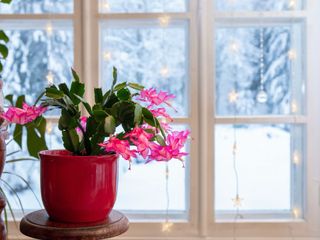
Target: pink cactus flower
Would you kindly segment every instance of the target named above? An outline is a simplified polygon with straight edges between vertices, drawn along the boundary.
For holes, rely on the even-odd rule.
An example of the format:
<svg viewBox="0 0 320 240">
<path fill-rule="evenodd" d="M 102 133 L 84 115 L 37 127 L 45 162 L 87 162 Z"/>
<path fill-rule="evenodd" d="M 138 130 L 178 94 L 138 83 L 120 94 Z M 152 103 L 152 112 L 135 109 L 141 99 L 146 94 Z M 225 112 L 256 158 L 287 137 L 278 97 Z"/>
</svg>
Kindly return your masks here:
<svg viewBox="0 0 320 240">
<path fill-rule="evenodd" d="M 100 144 L 98 144 L 106 150 L 104 151 L 110 152 L 114 152 L 121 155 L 124 159 L 129 160 L 132 158 L 130 157 L 136 157 L 136 152 L 135 150 L 131 150 L 130 147 L 129 141 L 125 140 L 121 140 L 117 138 L 114 136 L 113 136 L 109 138 L 109 140 L 104 143 Z"/>
<path fill-rule="evenodd" d="M 83 129 L 86 130 L 87 118 L 86 116 L 82 116 L 80 119 L 80 123 Z M 76 130 L 78 134 L 82 134 L 82 132 L 80 128 L 78 127 L 77 126 Z"/>
<path fill-rule="evenodd" d="M 150 133 L 147 133 L 143 128 L 135 127 L 133 130 L 125 135 L 125 138 L 129 138 L 135 145 L 139 144 L 143 144 L 148 145 L 151 138 L 153 138 L 154 135 Z"/>
<path fill-rule="evenodd" d="M 167 137 L 167 141 L 169 145 L 176 146 L 179 148 L 182 148 L 185 144 L 190 134 L 190 131 L 188 130 L 184 130 L 186 131 L 175 131 L 168 135 Z"/>
<path fill-rule="evenodd" d="M 172 117 L 167 113 L 165 108 L 158 108 L 156 109 L 149 109 L 150 111 L 154 116 L 155 117 L 162 117 L 171 122 L 173 121 Z"/>
<path fill-rule="evenodd" d="M 0 117 L 7 121 L 9 123 L 13 123 L 17 124 L 24 125 L 30 122 L 31 122 L 43 114 L 47 109 L 47 108 L 40 106 L 38 107 L 34 106 L 30 106 L 25 103 L 23 103 L 23 108 L 11 107 L 4 113 L 1 114 Z"/>
<path fill-rule="evenodd" d="M 150 146 L 149 146 L 151 142 L 150 141 L 153 137 L 154 135 L 150 133 L 147 133 L 143 128 L 135 127 L 131 132 L 126 134 L 125 137 L 125 138 L 129 138 L 132 143 L 137 147 L 137 151 L 143 158 L 147 158 L 148 153 L 149 153 Z"/>
<path fill-rule="evenodd" d="M 151 153 L 149 157 L 149 162 L 154 160 L 159 161 L 169 161 L 173 159 L 177 159 L 181 161 L 183 161 L 182 157 L 183 157 L 189 154 L 181 151 L 181 149 L 176 146 L 170 146 L 172 145 L 164 146 L 154 144 L 152 148 Z"/>
<path fill-rule="evenodd" d="M 190 133 L 187 129 L 186 131 L 178 132 L 177 131 L 172 133 L 168 135 L 167 140 L 167 145 L 163 146 L 155 144 L 155 143 L 151 145 L 151 153 L 149 158 L 150 160 L 149 161 L 155 160 L 158 161 L 168 161 L 172 159 L 177 159 L 181 161 L 183 161 L 182 157 L 183 157 L 189 154 L 181 151 L 183 147 L 189 136 Z"/>
<path fill-rule="evenodd" d="M 143 90 L 140 92 L 140 96 L 138 99 L 143 102 L 146 102 L 150 104 L 149 107 L 152 106 L 157 106 L 163 103 L 168 105 L 168 106 L 172 107 L 170 103 L 168 101 L 175 98 L 175 96 L 166 92 L 162 91 L 157 92 L 154 88 L 150 88 L 150 89 Z"/>
</svg>

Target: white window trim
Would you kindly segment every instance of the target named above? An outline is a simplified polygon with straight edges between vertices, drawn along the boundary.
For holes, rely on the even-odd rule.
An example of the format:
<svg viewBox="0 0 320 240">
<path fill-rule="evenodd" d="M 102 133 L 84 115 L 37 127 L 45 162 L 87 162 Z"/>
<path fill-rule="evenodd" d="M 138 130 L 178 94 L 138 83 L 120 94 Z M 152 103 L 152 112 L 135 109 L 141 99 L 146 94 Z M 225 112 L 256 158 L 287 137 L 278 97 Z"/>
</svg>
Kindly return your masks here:
<svg viewBox="0 0 320 240">
<path fill-rule="evenodd" d="M 207 90 L 202 96 L 201 103 L 208 112 L 202 115 L 201 123 L 202 143 L 206 142 L 209 147 L 214 145 L 214 134 L 206 134 L 214 132 L 214 124 L 223 123 L 275 123 L 279 122 L 296 123 L 307 123 L 307 147 L 306 194 L 305 215 L 303 220 L 287 219 L 280 219 L 274 218 L 264 219 L 263 215 L 256 215 L 252 218 L 248 220 L 238 220 L 236 225 L 231 221 L 216 221 L 212 216 L 214 213 L 213 204 L 214 200 L 214 173 L 212 174 L 214 167 L 214 149 L 208 152 L 208 146 L 201 145 L 202 159 L 208 159 L 202 168 L 203 172 L 207 171 L 206 176 L 202 175 L 202 180 L 203 190 L 209 196 L 207 200 L 202 199 L 203 203 L 202 215 L 203 221 L 209 223 L 201 228 L 203 235 L 218 238 L 233 236 L 236 230 L 236 237 L 253 237 L 258 239 L 272 237 L 293 239 L 306 238 L 315 238 L 319 239 L 320 235 L 319 227 L 320 219 L 319 208 L 320 204 L 319 199 L 319 182 L 314 181 L 315 177 L 314 169 L 319 167 L 318 161 L 319 155 L 314 146 L 319 138 L 319 124 L 316 123 L 320 116 L 317 107 L 317 90 L 320 86 L 317 80 L 320 77 L 314 52 L 320 50 L 315 46 L 316 42 L 320 40 L 319 30 L 315 30 L 316 26 L 317 12 L 320 8 L 319 2 L 310 0 L 308 5 L 304 11 L 276 12 L 215 12 L 213 5 L 208 6 L 203 2 L 200 12 L 202 24 L 207 27 L 202 27 L 202 41 L 201 60 L 202 72 L 206 72 L 206 76 L 201 78 L 203 88 Z M 306 116 L 288 117 L 260 117 L 256 118 L 240 117 L 234 121 L 234 118 L 214 117 L 214 100 L 212 94 L 214 90 L 215 75 L 214 70 L 215 59 L 213 41 L 214 43 L 214 27 L 219 24 L 238 21 L 240 18 L 243 23 L 250 23 L 254 19 L 261 23 L 260 17 L 269 23 L 272 23 L 274 19 L 281 22 L 292 22 L 292 18 L 306 21 L 306 30 L 307 48 L 306 55 L 308 64 L 306 73 L 308 89 L 307 102 L 308 113 Z M 203 185 L 208 182 L 208 186 Z M 215 23 L 213 27 L 211 23 Z"/>
<path fill-rule="evenodd" d="M 187 123 L 193 131 L 194 140 L 191 145 L 190 179 L 189 202 L 189 220 L 177 219 L 171 232 L 166 234 L 161 231 L 162 224 L 154 218 L 161 218 L 161 214 L 152 216 L 154 220 L 149 217 L 131 223 L 129 232 L 122 239 L 174 239 L 178 240 L 215 239 L 233 238 L 235 227 L 237 240 L 247 238 L 260 240 L 275 237 L 279 239 L 302 239 L 315 240 L 320 238 L 320 203 L 319 199 L 320 187 L 320 171 L 314 170 L 320 168 L 317 141 L 320 137 L 320 126 L 317 122 L 320 118 L 320 109 L 317 104 L 318 92 L 320 88 L 318 54 L 313 54 L 317 51 L 320 52 L 318 46 L 320 39 L 320 30 L 315 19 L 319 16 L 320 2 L 311 0 L 305 12 L 297 11 L 283 13 L 263 12 L 262 17 L 267 18 L 272 22 L 273 18 L 287 19 L 293 16 L 306 20 L 307 58 L 308 65 L 307 76 L 309 85 L 307 98 L 308 115 L 299 117 L 294 120 L 290 117 L 276 118 L 238 118 L 237 122 L 253 123 L 274 122 L 308 123 L 307 174 L 307 200 L 305 217 L 306 221 L 278 220 L 263 220 L 249 221 L 236 224 L 226 221 L 214 221 L 213 198 L 214 194 L 213 181 L 214 154 L 213 127 L 215 123 L 233 123 L 233 118 L 214 118 L 214 98 L 213 94 L 214 84 L 214 65 L 213 27 L 212 23 L 216 24 L 215 19 L 223 19 L 230 18 L 230 13 L 221 13 L 213 12 L 212 0 L 190 0 L 189 13 L 168 13 L 172 18 L 187 19 L 189 23 L 190 48 L 189 53 L 189 90 L 192 97 L 189 101 L 191 112 L 190 118 L 175 119 L 175 123 Z M 75 46 L 74 57 L 75 68 L 83 79 L 91 80 L 86 82 L 87 88 L 91 89 L 99 85 L 99 32 L 99 19 L 122 19 L 127 17 L 149 19 L 156 19 L 163 14 L 154 13 L 136 14 L 98 14 L 98 4 L 92 4 L 94 0 L 75 0 L 75 13 L 71 15 L 67 14 L 11 15 L 0 15 L 0 20 L 27 19 L 72 19 L 74 23 L 74 42 Z M 24 239 L 12 221 L 10 227 L 10 239 Z M 232 17 L 246 18 L 261 17 L 260 13 L 240 12 L 242 13 L 232 13 Z M 93 102 L 93 96 L 88 91 L 86 97 Z M 129 214 L 132 218 L 138 218 L 139 214 Z M 51 120 L 56 122 L 56 118 Z"/>
</svg>

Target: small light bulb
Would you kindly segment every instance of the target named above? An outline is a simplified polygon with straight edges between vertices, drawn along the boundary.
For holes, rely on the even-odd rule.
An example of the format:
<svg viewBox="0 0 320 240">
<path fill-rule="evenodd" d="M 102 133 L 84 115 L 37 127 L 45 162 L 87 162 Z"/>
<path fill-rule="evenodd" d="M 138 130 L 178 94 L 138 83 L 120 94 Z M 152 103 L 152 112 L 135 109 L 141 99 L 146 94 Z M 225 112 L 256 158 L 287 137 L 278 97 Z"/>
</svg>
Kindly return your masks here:
<svg viewBox="0 0 320 240">
<path fill-rule="evenodd" d="M 174 224 L 171 222 L 166 221 L 166 223 L 165 221 L 162 225 L 162 232 L 171 232 L 172 228 Z"/>
<path fill-rule="evenodd" d="M 240 197 L 238 193 L 234 199 L 232 199 L 234 206 L 234 207 L 238 207 L 237 208 L 242 206 L 242 203 L 243 199 L 241 198 Z"/>
<path fill-rule="evenodd" d="M 300 209 L 296 208 L 295 207 L 292 211 L 292 213 L 294 217 L 295 218 L 299 218 L 300 216 Z"/>
<path fill-rule="evenodd" d="M 48 122 L 46 128 L 46 132 L 49 134 L 51 134 L 53 130 L 52 123 L 50 122 Z"/>
<path fill-rule="evenodd" d="M 237 101 L 238 97 L 238 93 L 234 90 L 233 90 L 229 93 L 228 98 L 229 96 L 229 102 L 231 103 L 235 103 Z"/>
<path fill-rule="evenodd" d="M 109 11 L 110 9 L 110 5 L 107 0 L 106 0 L 102 3 L 102 7 L 105 11 Z"/>
<path fill-rule="evenodd" d="M 297 58 L 297 54 L 295 50 L 293 49 L 292 49 L 288 51 L 288 58 L 291 60 L 295 60 Z"/>
<path fill-rule="evenodd" d="M 229 47 L 231 51 L 235 53 L 239 52 L 239 44 L 238 43 L 234 41 L 234 42 L 231 43 Z"/>
<path fill-rule="evenodd" d="M 106 51 L 105 53 L 104 51 L 103 57 L 105 61 L 107 61 L 111 60 L 112 56 L 112 54 L 110 52 Z"/>
<path fill-rule="evenodd" d="M 297 113 L 298 111 L 298 106 L 296 102 L 297 101 L 292 101 L 291 106 L 291 112 L 293 113 Z"/>
<path fill-rule="evenodd" d="M 52 72 L 50 71 L 49 71 L 46 77 L 49 87 L 50 86 L 54 84 L 54 76 Z"/>
<path fill-rule="evenodd" d="M 294 151 L 293 156 L 293 162 L 295 165 L 299 165 L 300 163 L 300 155 L 298 151 L 296 151 L 298 150 Z"/>
<path fill-rule="evenodd" d="M 237 143 L 234 143 L 233 146 L 233 155 L 236 155 L 238 151 L 238 148 Z"/>
<path fill-rule="evenodd" d="M 296 7 L 296 0 L 290 0 L 289 3 L 289 8 L 291 9 L 295 9 Z"/>
<path fill-rule="evenodd" d="M 160 73 L 162 77 L 168 77 L 169 73 L 170 72 L 168 67 L 166 66 L 165 66 L 161 68 Z"/>
<path fill-rule="evenodd" d="M 170 18 L 171 20 L 170 16 L 166 15 L 159 17 L 159 23 L 161 27 L 168 27 L 168 26 L 170 22 Z"/>
<path fill-rule="evenodd" d="M 166 178 L 169 178 L 169 167 L 170 166 L 166 165 L 166 171 L 165 169 Z"/>
<path fill-rule="evenodd" d="M 262 104 L 267 102 L 268 100 L 268 95 L 266 91 L 262 88 L 263 89 L 260 89 L 256 97 L 257 102 L 261 103 Z"/>
<path fill-rule="evenodd" d="M 46 31 L 49 36 L 51 36 L 53 33 L 53 27 L 51 23 L 52 22 L 49 22 L 46 27 Z"/>
</svg>

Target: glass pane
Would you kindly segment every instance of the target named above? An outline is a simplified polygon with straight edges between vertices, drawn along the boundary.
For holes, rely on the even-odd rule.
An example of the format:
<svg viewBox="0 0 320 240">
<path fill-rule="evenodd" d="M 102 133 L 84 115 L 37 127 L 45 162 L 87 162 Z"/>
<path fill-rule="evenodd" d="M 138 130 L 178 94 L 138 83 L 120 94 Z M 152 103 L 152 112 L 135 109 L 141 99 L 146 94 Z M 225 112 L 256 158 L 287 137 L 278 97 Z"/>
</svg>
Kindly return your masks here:
<svg viewBox="0 0 320 240">
<path fill-rule="evenodd" d="M 119 159 L 119 176 L 117 200 L 115 206 L 116 209 L 126 210 L 157 211 L 175 210 L 182 211 L 186 210 L 186 176 L 189 165 L 190 157 L 185 159 L 186 163 L 186 168 L 184 168 L 181 162 L 177 160 L 170 161 L 168 164 L 169 169 L 168 190 L 166 186 L 166 163 L 162 162 L 153 162 L 146 164 L 144 160 L 135 159 L 133 162 L 132 169 L 128 171 L 128 162 L 122 159 Z M 186 125 L 178 125 L 173 127 L 176 130 L 183 130 L 188 129 Z M 187 148 L 182 151 L 190 152 Z"/>
<path fill-rule="evenodd" d="M 302 73 L 303 65 L 301 46 L 301 25 L 296 24 L 292 25 L 260 26 L 229 27 L 227 26 L 219 27 L 216 31 L 216 114 L 224 116 L 227 115 L 274 115 L 297 114 L 303 114 L 305 110 L 301 107 L 304 105 L 305 87 Z M 233 100 L 229 98 L 233 97 L 237 98 Z"/>
<path fill-rule="evenodd" d="M 170 113 L 174 116 L 186 116 L 188 113 L 188 54 L 187 47 L 188 43 L 187 36 L 187 26 L 182 22 L 172 22 L 169 26 L 161 28 L 157 22 L 109 22 L 101 25 L 101 47 L 102 51 L 101 58 L 101 75 L 102 85 L 105 89 L 110 86 L 112 79 L 112 66 L 118 67 L 119 73 L 119 81 L 139 82 L 148 88 L 153 87 L 175 94 L 176 98 L 173 102 L 174 108 L 179 110 L 177 112 L 169 108 Z"/>
<path fill-rule="evenodd" d="M 217 0 L 216 2 L 216 6 L 218 10 L 225 11 L 272 11 L 293 10 L 297 10 L 302 9 L 302 1 L 304 0 L 262 0 L 264 1 L 258 0 Z"/>
<path fill-rule="evenodd" d="M 168 185 L 168 194 L 167 196 L 166 177 L 166 163 L 154 162 L 147 164 L 138 159 L 133 160 L 132 170 L 128 170 L 128 162 L 122 159 L 119 159 L 118 193 L 115 208 L 129 210 L 142 210 L 146 211 L 151 210 L 156 211 L 177 210 L 186 211 L 186 175 L 188 171 L 190 158 L 186 158 L 186 169 L 179 160 L 174 160 L 168 163 L 169 170 Z M 40 175 L 39 168 L 39 162 L 34 162 L 26 161 L 13 164 L 6 164 L 5 170 L 19 175 L 25 178 L 29 183 L 36 195 L 41 200 L 39 179 Z M 17 177 L 5 174 L 3 177 L 17 193 L 22 201 L 24 209 L 39 209 L 41 208 L 35 197 L 28 187 Z M 61 138 L 61 133 L 55 124 L 48 123 L 47 128 L 47 141 L 49 149 L 63 149 Z M 19 204 L 14 193 L 5 187 L 14 209 L 20 209 Z M 7 159 L 14 159 L 28 156 L 27 151 L 23 150 Z M 12 153 L 20 148 L 13 142 L 8 145 L 7 152 Z M 175 126 L 174 129 L 179 130 L 184 130 L 188 127 L 184 125 L 182 126 Z M 188 147 L 184 151 L 189 152 Z"/>
<path fill-rule="evenodd" d="M 99 0 L 100 12 L 105 13 L 133 13 L 156 12 L 186 12 L 188 8 L 188 0 L 151 0 L 153 1 L 147 0 Z"/>
<path fill-rule="evenodd" d="M 304 130 L 303 126 L 283 124 L 273 125 L 257 125 L 218 125 L 215 129 L 215 208 L 217 212 L 226 211 L 235 211 L 236 207 L 233 200 L 235 199 L 238 191 L 241 202 L 239 207 L 241 211 L 251 211 L 268 212 L 287 211 L 290 213 L 294 208 L 301 209 L 303 198 L 303 176 Z"/>
<path fill-rule="evenodd" d="M 39 25 L 39 28 L 31 28 L 25 29 L 21 24 L 18 28 L 13 25 L 10 30 L 10 24 L 6 24 L 6 34 L 10 37 L 9 48 L 9 55 L 5 62 L 3 74 L 4 84 L 4 94 L 14 94 L 15 96 L 25 94 L 27 102 L 30 104 L 36 99 L 48 84 L 48 82 L 60 83 L 63 82 L 69 83 L 71 80 L 71 68 L 73 64 L 73 32 L 71 24 L 63 21 L 64 28 L 58 25 L 53 24 L 49 33 L 46 29 L 47 27 L 45 23 Z M 28 26 L 37 26 L 38 23 L 30 22 Z"/>
<path fill-rule="evenodd" d="M 6 4 L 0 4 L 0 13 L 11 14 L 37 14 L 54 13 L 58 14 L 63 13 L 73 13 L 73 0 L 25 0 L 21 1 L 13 0 L 11 4 L 10 5 Z"/>
<path fill-rule="evenodd" d="M 5 172 L 11 172 L 17 175 L 4 174 L 2 178 L 9 184 L 12 189 L 8 188 L 7 184 L 2 184 L 7 196 L 9 199 L 13 209 L 22 210 L 17 199 L 16 194 L 18 195 L 23 205 L 24 209 L 31 210 L 44 208 L 38 203 L 37 198 L 41 203 L 40 186 L 40 165 L 38 161 L 23 161 L 5 165 Z M 61 139 L 61 133 L 58 128 L 56 124 L 47 123 L 47 136 L 46 136 L 49 149 L 62 149 L 63 147 Z M 26 150 L 26 146 L 23 146 L 23 150 L 18 152 L 7 158 L 9 160 L 28 157 L 28 153 Z M 7 146 L 7 153 L 10 154 L 20 149 L 14 142 L 10 142 Z M 29 184 L 33 191 L 18 177 L 16 175 L 23 177 Z M 10 136 L 12 136 L 13 129 L 10 129 Z M 26 142 L 25 133 L 24 135 L 23 142 Z M 14 190 L 16 193 L 15 195 Z"/>
</svg>

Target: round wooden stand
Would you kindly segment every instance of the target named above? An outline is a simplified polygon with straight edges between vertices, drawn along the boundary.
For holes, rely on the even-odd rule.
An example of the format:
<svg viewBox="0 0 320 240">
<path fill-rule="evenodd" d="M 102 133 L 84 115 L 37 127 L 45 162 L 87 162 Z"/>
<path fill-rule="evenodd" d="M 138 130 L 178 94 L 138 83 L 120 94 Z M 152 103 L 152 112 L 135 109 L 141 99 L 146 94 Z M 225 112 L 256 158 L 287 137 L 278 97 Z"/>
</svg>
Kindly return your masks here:
<svg viewBox="0 0 320 240">
<path fill-rule="evenodd" d="M 129 226 L 129 222 L 127 218 L 121 213 L 113 210 L 110 214 L 108 219 L 102 222 L 91 224 L 77 224 L 63 223 L 55 222 L 50 220 L 48 215 L 45 210 L 40 210 L 29 214 L 22 219 L 20 225 L 20 231 L 25 235 L 33 238 L 45 240 L 96 240 L 100 239 L 111 238 L 122 234 L 128 230 Z"/>
</svg>

